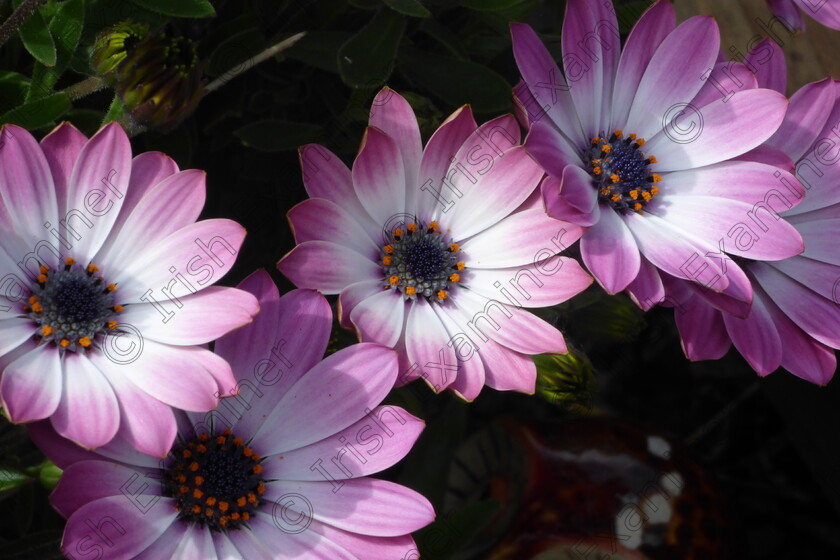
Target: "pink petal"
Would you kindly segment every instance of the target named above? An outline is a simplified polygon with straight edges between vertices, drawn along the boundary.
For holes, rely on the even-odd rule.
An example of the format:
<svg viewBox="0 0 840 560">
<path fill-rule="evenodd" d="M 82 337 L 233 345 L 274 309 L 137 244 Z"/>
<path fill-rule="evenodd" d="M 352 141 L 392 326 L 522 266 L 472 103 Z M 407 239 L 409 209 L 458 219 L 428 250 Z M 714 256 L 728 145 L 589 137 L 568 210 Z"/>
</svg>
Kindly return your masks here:
<svg viewBox="0 0 840 560">
<path fill-rule="evenodd" d="M 680 333 L 683 350 L 687 358 L 694 361 L 718 359 L 724 356 L 732 345 L 721 313 L 701 299 L 696 297 L 689 301 L 683 301 L 675 308 L 674 315 Z"/>
<path fill-rule="evenodd" d="M 79 154 L 69 182 L 67 208 L 79 210 L 87 215 L 88 223 L 80 219 L 73 220 L 74 227 L 69 230 L 73 256 L 81 263 L 88 264 L 111 233 L 112 227 L 116 222 L 127 193 L 132 167 L 130 142 L 120 125 L 114 122 L 104 127 L 88 141 Z"/>
<path fill-rule="evenodd" d="M 476 187 L 466 192 L 463 198 L 456 204 L 448 225 L 455 239 L 464 239 L 484 230 L 508 215 L 525 201 L 538 186 L 544 172 L 523 148 L 517 147 L 509 150 L 501 157 L 494 160 L 491 168 L 479 178 Z"/>
<path fill-rule="evenodd" d="M 424 423 L 401 408 L 387 405 L 363 408 L 358 411 L 365 415 L 346 428 L 307 446 L 268 457 L 263 461 L 266 477 L 287 480 L 330 482 L 333 489 L 343 487 L 343 481 L 376 473 L 391 467 L 407 455 L 424 427 Z M 343 447 L 341 468 L 329 459 L 338 455 Z M 349 450 L 348 443 L 353 445 L 359 456 Z M 312 411 L 320 414 L 324 411 Z"/>
<path fill-rule="evenodd" d="M 525 211 L 510 215 L 464 242 L 460 247 L 466 256 L 466 264 L 467 268 L 492 269 L 522 265 L 546 258 L 567 249 L 584 234 L 579 226 L 551 218 L 542 209 Z"/>
<path fill-rule="evenodd" d="M 701 89 L 691 102 L 693 107 L 700 109 L 719 99 L 729 99 L 735 92 L 758 88 L 757 80 L 754 74 L 743 64 L 731 60 L 717 63 L 711 71 L 704 73 L 701 77 L 705 83 Z"/>
<path fill-rule="evenodd" d="M 364 280 L 348 286 L 340 293 L 337 306 L 340 324 L 344 328 L 351 330 L 356 329 L 350 319 L 350 314 L 355 307 L 362 301 L 383 291 L 383 280 L 373 279 L 371 280 Z"/>
<path fill-rule="evenodd" d="M 172 500 L 168 499 L 159 500 L 150 511 L 148 516 L 124 495 L 103 498 L 81 506 L 68 520 L 61 543 L 61 549 L 78 553 L 88 550 L 107 550 L 110 557 L 119 558 L 130 558 L 141 552 L 157 540 L 169 526 L 176 522 L 178 513 L 173 506 Z M 89 524 L 93 525 L 95 532 Z"/>
<path fill-rule="evenodd" d="M 568 300 L 580 293 L 590 286 L 593 280 L 583 269 L 577 261 L 567 257 L 555 256 L 541 260 L 536 263 L 507 269 L 478 269 L 470 271 L 468 285 L 470 290 L 489 299 L 511 298 L 513 304 L 531 308 L 554 306 Z"/>
<path fill-rule="evenodd" d="M 403 323 L 404 311 L 407 304 L 403 302 L 403 297 L 401 293 L 390 290 L 380 290 L 378 293 L 359 302 L 350 312 L 349 318 L 359 331 L 360 339 L 367 342 L 375 342 L 390 347 L 395 345 L 403 329 Z"/>
<path fill-rule="evenodd" d="M 207 343 L 233 330 L 249 323 L 259 310 L 259 304 L 254 296 L 246 292 L 232 288 L 211 286 L 196 293 L 185 295 L 177 293 L 168 299 L 160 298 L 159 304 L 171 309 L 171 315 L 164 316 L 150 303 L 135 304 L 127 307 L 119 316 L 119 322 L 128 323 L 140 331 L 145 338 L 168 344 L 181 346 Z"/>
<path fill-rule="evenodd" d="M 336 243 L 324 241 L 307 241 L 297 246 L 277 263 L 278 269 L 298 287 L 318 290 L 325 294 L 337 294 L 350 285 L 367 279 L 383 278 L 382 268 L 373 260 L 373 255 L 365 256 Z"/>
<path fill-rule="evenodd" d="M 453 194 L 448 187 L 444 190 L 444 181 L 451 181 L 451 177 L 447 177 L 452 159 L 458 152 L 461 147 L 478 128 L 469 105 L 460 108 L 447 118 L 431 136 L 423 153 L 420 165 L 417 185 L 408 185 L 409 189 L 418 187 L 420 191 L 414 195 L 416 202 L 416 212 L 418 219 L 430 221 L 436 217 L 439 212 L 445 212 L 451 207 Z"/>
<path fill-rule="evenodd" d="M 805 85 L 791 96 L 788 110 L 783 123 L 778 130 L 767 142 L 771 146 L 782 150 L 795 161 L 800 160 L 808 152 L 815 141 L 825 137 L 822 131 L 827 123 L 831 125 L 836 124 L 836 120 L 829 120 L 835 103 L 835 85 L 833 79 L 827 78 L 818 82 L 810 83 Z"/>
<path fill-rule="evenodd" d="M 371 106 L 369 121 L 370 126 L 376 127 L 392 138 L 398 145 L 405 168 L 405 177 L 407 186 L 412 187 L 417 179 L 423 150 L 418 123 L 413 110 L 406 100 L 392 89 L 385 87 L 377 95 L 374 99 Z M 413 204 L 408 204 L 406 209 L 413 208 Z M 414 193 L 414 189 L 409 189 L 407 193 Z"/>
<path fill-rule="evenodd" d="M 324 199 L 308 199 L 293 207 L 287 215 L 297 244 L 309 241 L 319 240 L 335 242 L 361 254 L 378 254 L 381 247 L 359 223 L 343 209 L 331 201 Z"/>
<path fill-rule="evenodd" d="M 40 141 L 41 147 L 49 165 L 54 182 L 58 216 L 65 217 L 68 209 L 66 207 L 69 181 L 76 160 L 82 148 L 89 139 L 68 122 L 63 122 Z"/>
<path fill-rule="evenodd" d="M 352 424 L 364 416 L 366 410 L 374 407 L 382 401 L 397 379 L 397 355 L 391 350 L 375 344 L 359 343 L 330 355 L 316 365 L 300 378 L 279 401 L 276 407 L 253 436 L 260 444 L 264 455 L 300 448 L 330 436 Z"/>
<path fill-rule="evenodd" d="M 623 123 L 627 122 L 632 102 L 645 71 L 659 46 L 668 34 L 674 30 L 676 23 L 676 17 L 671 3 L 667 1 L 658 1 L 648 8 L 634 26 L 627 39 L 616 74 L 612 106 L 612 123 Z"/>
<path fill-rule="evenodd" d="M 767 375 L 779 367 L 782 357 L 782 341 L 766 306 L 761 298 L 754 298 L 750 315 L 745 319 L 740 319 L 727 314 L 723 314 L 723 319 L 733 343 L 754 370 L 761 375 Z"/>
<path fill-rule="evenodd" d="M 520 308 L 480 296 L 468 290 L 460 290 L 452 297 L 457 303 L 462 315 L 468 320 L 467 325 L 470 329 L 468 336 L 475 336 L 482 343 L 489 339 L 518 352 L 526 354 L 557 353 L 566 353 L 567 349 L 562 334 L 555 328 L 536 316 Z"/>
<path fill-rule="evenodd" d="M 86 448 L 95 448 L 107 444 L 116 434 L 120 424 L 120 410 L 113 390 L 105 377 L 91 360 L 75 353 L 68 353 L 64 356 L 63 373 L 64 379 L 61 399 L 55 412 L 51 417 L 52 424 L 58 433 Z"/>
<path fill-rule="evenodd" d="M 674 171 L 699 167 L 719 162 L 744 153 L 759 145 L 776 132 L 784 117 L 787 106 L 786 97 L 774 91 L 763 89 L 754 89 L 735 93 L 727 100 L 719 99 L 698 110 L 703 120 L 690 139 L 681 135 L 676 136 L 681 141 L 674 141 L 676 130 L 668 129 L 656 135 L 646 145 L 646 153 L 655 155 L 659 162 L 653 167 L 657 171 Z M 692 113 L 691 118 L 700 117 Z M 688 127 L 683 125 L 680 130 Z"/>
<path fill-rule="evenodd" d="M 561 37 L 565 78 L 573 82 L 571 93 L 585 135 L 591 137 L 597 135 L 609 125 L 610 106 L 613 92 L 613 80 L 616 74 L 621 50 L 620 36 L 614 7 L 610 4 L 585 0 L 567 0 Z"/>
<path fill-rule="evenodd" d="M 786 95 L 787 85 L 787 68 L 783 51 L 776 42 L 769 38 L 764 38 L 751 49 L 743 63 L 754 72 L 758 81 L 758 87 L 771 89 Z"/>
<path fill-rule="evenodd" d="M 541 190 L 545 208 L 548 215 L 554 218 L 583 226 L 593 226 L 600 218 L 600 210 L 595 189 L 590 175 L 580 167 L 569 165 L 564 170 L 561 183 L 551 176 L 546 177 L 541 185 Z"/>
<path fill-rule="evenodd" d="M 626 288 L 628 294 L 635 303 L 643 310 L 648 311 L 658 304 L 662 304 L 667 302 L 664 286 L 660 275 L 658 269 L 654 266 L 645 258 L 641 258 L 639 272 L 635 279 Z"/>
<path fill-rule="evenodd" d="M 612 295 L 625 289 L 638 275 L 641 259 L 638 246 L 630 230 L 623 219 L 613 210 L 605 207 L 598 222 L 587 231 L 581 240 L 581 255 L 587 268 L 606 291 Z"/>
<path fill-rule="evenodd" d="M 134 500 L 136 505 L 151 503 L 158 496 L 162 496 L 162 488 L 158 480 L 151 478 L 149 471 L 129 467 L 113 462 L 101 460 L 87 460 L 70 465 L 65 469 L 50 499 L 51 504 L 66 519 L 86 504 L 112 496 L 124 496 L 124 499 Z M 122 492 L 122 487 L 130 494 L 126 497 Z"/>
<path fill-rule="evenodd" d="M 194 223 L 182 228 L 135 256 L 131 262 L 121 264 L 120 269 L 112 271 L 102 270 L 109 280 L 118 284 L 117 298 L 123 303 L 162 301 L 167 299 L 160 289 L 176 285 L 181 294 L 185 283 L 197 290 L 218 282 L 233 266 L 245 235 L 245 229 L 235 221 L 224 219 L 210 219 Z"/>
<path fill-rule="evenodd" d="M 485 381 L 485 371 L 481 359 L 476 356 L 477 348 L 471 340 L 463 333 L 463 329 L 451 315 L 444 306 L 436 305 L 431 307 L 437 317 L 446 329 L 448 339 L 447 346 L 452 347 L 457 361 L 458 374 L 448 387 L 461 398 L 469 402 L 475 399 L 483 388 Z M 403 381 L 403 374 L 399 379 Z"/>
<path fill-rule="evenodd" d="M 368 127 L 363 138 L 359 153 L 353 165 L 352 174 L 355 192 L 366 211 L 380 227 L 384 227 L 394 215 L 402 213 L 405 207 L 406 183 L 405 169 L 398 144 L 391 138 L 376 128 Z"/>
<path fill-rule="evenodd" d="M 61 399 L 63 382 L 62 365 L 56 349 L 48 345 L 34 349 L 18 358 L 4 369 L 0 383 L 0 397 L 2 397 L 3 407 L 12 422 L 21 423 L 47 418 L 55 412 Z"/>
<path fill-rule="evenodd" d="M 707 71 L 713 68 L 719 49 L 720 38 L 717 24 L 711 17 L 696 16 L 687 20 L 671 32 L 661 43 L 651 59 L 639 84 L 624 128 L 626 133 L 634 133 L 649 140 L 677 113 L 672 110 L 676 105 L 688 103 L 700 89 L 703 83 L 699 78 Z M 649 151 L 654 152 L 661 161 L 666 161 L 651 147 Z"/>
<path fill-rule="evenodd" d="M 202 210 L 205 200 L 205 172 L 197 170 L 188 170 L 169 176 L 150 189 L 144 197 L 138 201 L 130 214 L 121 213 L 119 234 L 108 240 L 96 256 L 94 261 L 105 270 L 118 267 L 122 263 L 129 262 L 138 255 L 147 247 L 162 241 L 169 235 L 195 222 Z"/>
<path fill-rule="evenodd" d="M 450 341 L 449 333 L 432 307 L 439 304 L 418 300 L 409 306 L 406 324 L 405 336 L 408 359 L 412 365 L 417 365 L 420 374 L 434 392 L 439 392 L 449 386 L 460 373 L 458 369 L 458 359 Z"/>
<path fill-rule="evenodd" d="M 414 491 L 389 481 L 366 478 L 345 480 L 338 494 L 333 486 L 325 481 L 277 481 L 266 486 L 266 499 L 276 503 L 289 511 L 280 512 L 281 517 L 295 519 L 305 516 L 340 529 L 359 534 L 384 537 L 406 535 L 434 521 L 434 510 L 426 498 Z M 306 501 L 293 499 L 292 495 L 305 497 Z"/>
<path fill-rule="evenodd" d="M 564 167 L 569 166 L 581 166 L 582 160 L 579 149 L 570 143 L 568 139 L 549 122 L 543 120 L 534 123 L 529 131 L 524 144 L 527 150 L 549 174 L 557 178 L 563 177 Z M 587 190 L 595 191 L 594 187 Z M 591 176 L 589 182 L 591 186 Z"/>
<path fill-rule="evenodd" d="M 510 26 L 514 57 L 521 74 L 533 96 L 555 124 L 568 135 L 584 136 L 579 122 L 574 102 L 570 93 L 571 86 L 567 83 L 566 79 L 537 35 L 529 25 L 511 22 Z"/>
</svg>

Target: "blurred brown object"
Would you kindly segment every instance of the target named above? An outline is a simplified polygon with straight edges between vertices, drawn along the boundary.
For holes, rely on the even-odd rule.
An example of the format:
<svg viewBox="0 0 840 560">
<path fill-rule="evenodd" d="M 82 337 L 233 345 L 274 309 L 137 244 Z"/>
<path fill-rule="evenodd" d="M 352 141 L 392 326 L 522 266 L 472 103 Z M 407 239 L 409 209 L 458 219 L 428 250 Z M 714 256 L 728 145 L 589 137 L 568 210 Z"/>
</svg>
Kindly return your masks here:
<svg viewBox="0 0 840 560">
<path fill-rule="evenodd" d="M 764 0 L 673 0 L 678 23 L 696 15 L 708 15 L 716 18 L 721 32 L 721 49 L 728 59 L 740 60 L 757 41 L 768 37 L 777 42 L 785 53 L 788 69 L 788 95 L 792 94 L 805 84 L 818 81 L 828 76 L 840 78 L 840 57 L 835 56 L 840 50 L 840 32 L 825 27 L 806 15 L 806 32 L 794 34 L 787 30 L 780 20 L 776 19 Z"/>
</svg>

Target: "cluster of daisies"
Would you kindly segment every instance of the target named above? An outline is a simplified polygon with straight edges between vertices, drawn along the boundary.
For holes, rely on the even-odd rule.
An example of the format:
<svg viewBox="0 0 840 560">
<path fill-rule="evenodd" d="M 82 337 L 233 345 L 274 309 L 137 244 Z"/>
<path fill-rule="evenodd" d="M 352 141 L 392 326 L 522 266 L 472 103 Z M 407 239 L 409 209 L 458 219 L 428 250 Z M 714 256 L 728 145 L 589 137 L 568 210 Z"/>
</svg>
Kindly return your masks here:
<svg viewBox="0 0 840 560">
<path fill-rule="evenodd" d="M 426 498 L 400 485 L 367 476 L 393 466 L 410 451 L 424 423 L 399 407 L 380 404 L 392 388 L 422 378 L 436 393 L 448 388 L 469 402 L 485 387 L 533 393 L 537 377 L 532 355 L 567 352 L 562 333 L 526 309 L 558 305 L 597 283 L 609 294 L 625 292 L 641 307 L 673 306 L 685 353 L 692 360 L 720 358 L 733 344 L 760 375 L 782 368 L 817 384 L 827 384 L 836 367 L 834 349 L 840 348 L 840 249 L 828 232 L 840 226 L 840 156 L 832 137 L 840 137 L 840 88 L 830 79 L 807 85 L 787 100 L 784 58 L 776 44 L 764 40 L 741 62 L 722 58 L 716 22 L 698 15 L 677 26 L 670 2 L 659 0 L 644 13 L 622 46 L 611 2 L 568 0 L 562 35 L 562 71 L 530 26 L 512 23 L 513 54 L 523 78 L 514 90 L 516 113 L 477 124 L 468 105 L 453 112 L 423 145 L 414 111 L 400 94 L 386 87 L 373 100 L 370 120 L 351 168 L 323 146 L 305 145 L 300 152 L 308 198 L 288 212 L 297 245 L 277 266 L 299 288 L 281 296 L 266 271 L 256 271 L 235 288 L 213 286 L 232 267 L 246 232 L 225 218 L 197 221 L 205 200 L 205 176 L 155 152 L 132 156 L 128 137 L 115 122 L 89 138 L 65 123 L 38 142 L 26 130 L 7 124 L 0 135 L 0 355 L 2 411 L 14 422 L 27 423 L 33 439 L 64 472 L 50 500 L 67 521 L 61 549 L 69 559 L 97 551 L 109 558 L 236 558 L 413 559 L 419 557 L 411 533 L 435 519 Z M 324 358 L 334 317 L 324 295 L 337 295 L 338 320 L 361 340 Z M 583 265 L 562 253 L 577 242 Z"/>
</svg>

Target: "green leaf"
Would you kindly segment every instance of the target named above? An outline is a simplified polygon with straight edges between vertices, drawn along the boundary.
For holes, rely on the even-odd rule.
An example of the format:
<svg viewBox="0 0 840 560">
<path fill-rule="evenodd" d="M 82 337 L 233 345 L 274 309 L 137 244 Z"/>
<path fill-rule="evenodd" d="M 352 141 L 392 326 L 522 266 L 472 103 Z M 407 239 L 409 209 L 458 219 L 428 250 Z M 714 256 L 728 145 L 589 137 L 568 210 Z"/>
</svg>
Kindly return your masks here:
<svg viewBox="0 0 840 560">
<path fill-rule="evenodd" d="M 261 151 L 272 152 L 297 149 L 301 145 L 317 141 L 321 133 L 321 127 L 307 123 L 300 123 L 270 119 L 250 123 L 233 132 L 241 140 L 244 145 L 249 146 Z"/>
<path fill-rule="evenodd" d="M 635 23 L 647 9 L 652 4 L 653 0 L 635 0 L 627 2 L 619 3 L 615 6 L 617 19 L 619 24 L 619 31 L 622 33 L 629 33 Z"/>
<path fill-rule="evenodd" d="M 70 109 L 71 103 L 69 96 L 63 92 L 59 92 L 44 98 L 27 103 L 0 115 L 0 124 L 16 124 L 28 130 L 34 130 L 50 124 Z"/>
<path fill-rule="evenodd" d="M 24 473 L 23 473 L 5 466 L 0 466 L 0 491 L 6 490 L 17 487 L 33 479 Z"/>
<path fill-rule="evenodd" d="M 489 11 L 501 10 L 510 8 L 522 2 L 522 0 L 462 0 L 460 4 L 464 7 L 476 10 Z"/>
<path fill-rule="evenodd" d="M 19 35 L 27 51 L 39 62 L 47 66 L 55 66 L 57 54 L 55 44 L 45 21 L 40 12 L 37 9 L 18 29 Z"/>
<path fill-rule="evenodd" d="M 124 111 L 124 105 L 117 94 L 115 96 L 108 109 L 102 122 L 102 126 L 110 122 L 119 120 L 122 118 Z"/>
<path fill-rule="evenodd" d="M 473 62 L 432 54 L 412 48 L 405 48 L 401 50 L 399 59 L 401 72 L 414 82 L 452 106 L 458 106 L 469 103 L 476 112 L 488 113 L 509 110 L 511 103 L 511 87 L 502 76 L 486 67 Z"/>
<path fill-rule="evenodd" d="M 431 14 L 427 8 L 417 0 L 383 0 L 386 5 L 392 9 L 403 14 L 413 17 L 425 18 L 430 16 Z"/>
<path fill-rule="evenodd" d="M 70 0 L 62 4 L 49 24 L 50 32 L 55 41 L 57 56 L 55 65 L 51 68 L 41 64 L 36 64 L 33 70 L 33 74 L 26 100 L 28 101 L 49 95 L 52 91 L 55 84 L 69 64 L 78 45 L 84 26 L 84 0 Z"/>
<path fill-rule="evenodd" d="M 194 18 L 213 17 L 216 13 L 211 3 L 207 0 L 130 0 L 137 5 L 155 12 L 174 17 Z"/>
<path fill-rule="evenodd" d="M 339 73 L 346 84 L 356 88 L 372 88 L 382 85 L 391 75 L 397 49 L 405 28 L 405 17 L 391 10 L 383 9 L 376 13 L 370 22 L 354 36 L 344 43 L 338 52 L 338 61 Z"/>
</svg>

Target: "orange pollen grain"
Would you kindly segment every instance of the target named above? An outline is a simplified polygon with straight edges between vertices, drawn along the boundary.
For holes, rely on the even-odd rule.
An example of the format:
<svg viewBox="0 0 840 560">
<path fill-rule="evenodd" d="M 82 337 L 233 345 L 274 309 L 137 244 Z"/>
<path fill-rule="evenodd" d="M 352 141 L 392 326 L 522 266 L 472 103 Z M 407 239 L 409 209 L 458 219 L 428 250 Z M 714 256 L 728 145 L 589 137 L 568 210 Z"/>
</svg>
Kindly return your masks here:
<svg viewBox="0 0 840 560">
<path fill-rule="evenodd" d="M 610 178 L 613 183 L 616 183 L 620 181 L 620 176 L 617 174 L 613 174 Z"/>
<path fill-rule="evenodd" d="M 260 474 L 263 472 L 263 468 L 262 465 L 255 465 L 252 470 L 254 474 Z"/>
<path fill-rule="evenodd" d="M 245 497 L 241 497 L 237 499 L 237 505 L 240 507 L 244 507 L 246 503 L 246 499 Z"/>
<path fill-rule="evenodd" d="M 107 322 L 107 327 L 109 330 L 113 330 L 117 328 L 118 324 L 117 321 L 112 321 L 114 320 Z"/>
<path fill-rule="evenodd" d="M 655 173 L 652 176 L 654 184 L 655 183 L 660 182 L 662 179 L 660 175 Z"/>
<path fill-rule="evenodd" d="M 47 276 L 43 274 L 40 274 L 37 278 L 38 283 L 45 283 L 47 280 Z"/>
<path fill-rule="evenodd" d="M 32 305 L 32 310 L 37 313 L 41 312 L 43 309 L 42 305 L 39 303 L 37 302 Z"/>
<path fill-rule="evenodd" d="M 206 504 L 210 506 L 214 506 L 216 503 L 216 498 L 211 496 L 212 497 L 208 497 L 205 501 Z"/>
<path fill-rule="evenodd" d="M 456 264 L 456 268 L 459 270 L 464 270 L 465 266 L 464 262 L 457 262 Z"/>
<path fill-rule="evenodd" d="M 650 191 L 653 196 L 655 196 L 657 195 L 659 191 L 658 187 L 654 186 L 652 186 Z"/>
<path fill-rule="evenodd" d="M 240 518 L 240 514 L 236 512 L 235 512 L 231 514 L 230 517 L 233 520 L 237 520 Z"/>
<path fill-rule="evenodd" d="M 220 511 L 224 512 L 228 510 L 229 504 L 226 502 L 222 501 L 221 503 L 220 501 L 218 506 Z"/>
<path fill-rule="evenodd" d="M 614 133 L 617 138 L 621 138 L 623 135 L 623 131 L 619 129 L 618 129 L 614 131 Z"/>
<path fill-rule="evenodd" d="M 394 252 L 394 248 L 392 245 L 388 244 L 389 245 L 385 245 L 383 249 L 384 249 L 385 253 L 390 254 L 391 254 Z"/>
<path fill-rule="evenodd" d="M 441 301 L 445 300 L 448 296 L 446 292 L 442 290 L 440 290 L 437 292 L 437 296 Z"/>
<path fill-rule="evenodd" d="M 193 505 L 192 512 L 195 514 L 199 514 L 201 510 L 200 506 L 196 505 L 194 507 Z"/>
<path fill-rule="evenodd" d="M 195 499 L 199 499 L 203 496 L 204 492 L 197 488 L 195 488 L 192 494 Z"/>
<path fill-rule="evenodd" d="M 405 289 L 405 293 L 410 296 L 412 296 L 416 294 L 416 288 L 412 286 L 407 286 Z"/>
<path fill-rule="evenodd" d="M 33 304 L 38 302 L 38 301 L 37 297 L 33 296 L 29 296 L 31 297 L 28 299 L 29 304 Z"/>
<path fill-rule="evenodd" d="M 116 290 L 116 284 L 112 283 L 111 283 L 107 285 L 107 290 L 111 292 L 112 292 Z"/>
<path fill-rule="evenodd" d="M 224 445 L 226 441 L 226 437 L 224 436 L 217 436 L 215 440 L 216 444 L 220 445 Z"/>
<path fill-rule="evenodd" d="M 257 498 L 256 497 L 253 493 L 249 493 L 247 496 L 247 501 L 252 504 L 254 504 L 257 502 Z"/>
<path fill-rule="evenodd" d="M 185 494 L 189 492 L 189 487 L 185 486 L 181 486 L 179 490 L 181 494 Z"/>
<path fill-rule="evenodd" d="M 634 200 L 638 199 L 639 194 L 638 190 L 632 190 L 628 193 Z"/>
<path fill-rule="evenodd" d="M 196 448 L 196 450 L 200 453 L 205 453 L 206 451 L 206 446 L 202 445 L 204 444 L 199 444 Z"/>
<path fill-rule="evenodd" d="M 70 345 L 70 341 L 67 339 L 62 339 L 60 342 L 60 344 L 62 348 L 66 348 Z"/>
<path fill-rule="evenodd" d="M 429 225 L 429 229 L 433 231 L 435 231 L 438 229 L 439 225 L 436 221 L 431 221 Z"/>
<path fill-rule="evenodd" d="M 652 155 L 648 156 L 648 158 L 650 161 L 650 163 L 657 163 L 658 160 Z"/>
<path fill-rule="evenodd" d="M 252 449 L 251 448 L 246 446 L 243 451 L 243 455 L 247 457 L 250 457 L 253 453 Z"/>
<path fill-rule="evenodd" d="M 392 257 L 387 255 L 382 257 L 382 263 L 386 266 L 390 266 L 392 263 Z"/>
<path fill-rule="evenodd" d="M 456 273 L 453 273 L 449 278 L 450 281 L 455 282 L 459 282 L 460 280 L 460 275 Z"/>
<path fill-rule="evenodd" d="M 411 232 L 413 232 L 417 231 L 417 225 L 413 223 L 411 223 L 407 225 L 407 230 Z"/>
<path fill-rule="evenodd" d="M 401 228 L 398 228 L 393 231 L 393 235 L 396 237 L 399 237 L 403 235 L 403 232 Z"/>
<path fill-rule="evenodd" d="M 242 438 L 239 438 L 237 437 L 233 439 L 233 442 L 236 447 L 240 446 L 244 443 L 243 442 Z"/>
<path fill-rule="evenodd" d="M 611 198 L 611 200 L 615 202 L 619 202 L 621 198 L 622 197 L 618 194 L 614 194 Z"/>
<path fill-rule="evenodd" d="M 394 275 L 390 277 L 389 280 L 390 285 L 394 286 L 398 285 L 399 281 L 399 276 Z"/>
<path fill-rule="evenodd" d="M 643 205 L 640 203 L 635 203 L 634 206 L 634 210 L 638 211 L 642 209 Z"/>
<path fill-rule="evenodd" d="M 196 486 L 200 486 L 203 484 L 204 480 L 204 478 L 200 476 L 196 476 L 194 480 L 194 482 Z"/>
<path fill-rule="evenodd" d="M 243 521 L 248 521 L 250 517 L 250 515 L 248 512 L 244 512 L 243 511 L 242 516 Z"/>
<path fill-rule="evenodd" d="M 602 171 L 601 167 L 597 166 L 593 168 L 593 173 L 597 174 L 595 175 L 599 175 L 603 172 Z"/>
<path fill-rule="evenodd" d="M 193 472 L 195 472 L 198 470 L 199 466 L 198 462 L 192 462 L 189 466 L 188 468 Z"/>
<path fill-rule="evenodd" d="M 642 196 L 645 201 L 648 202 L 652 199 L 652 195 L 648 192 L 642 192 Z"/>
<path fill-rule="evenodd" d="M 79 344 L 84 347 L 86 348 L 90 346 L 92 342 L 90 338 L 86 336 L 80 339 L 79 340 Z"/>
<path fill-rule="evenodd" d="M 49 267 L 45 266 L 46 265 L 41 265 L 39 268 L 40 273 L 45 274 L 49 271 Z"/>
<path fill-rule="evenodd" d="M 261 495 L 265 493 L 265 487 L 264 483 L 260 482 L 258 485 L 257 489 L 257 493 Z"/>
<path fill-rule="evenodd" d="M 214 512 L 212 509 L 208 508 L 205 511 L 205 515 L 208 517 L 212 517 L 214 513 Z"/>
<path fill-rule="evenodd" d="M 99 270 L 97 266 L 93 264 L 89 264 L 87 268 L 87 272 L 92 273 L 94 273 L 98 271 Z"/>
<path fill-rule="evenodd" d="M 459 251 L 460 248 L 458 244 L 456 243 L 452 243 L 449 248 L 451 252 L 455 252 Z"/>
<path fill-rule="evenodd" d="M 41 332 L 43 336 L 47 336 L 52 333 L 53 328 L 49 325 L 43 325 L 41 329 Z"/>
<path fill-rule="evenodd" d="M 645 139 L 643 138 L 639 138 L 635 140 L 636 144 L 640 147 L 644 146 L 645 142 Z"/>
<path fill-rule="evenodd" d="M 76 263 L 75 259 L 71 258 L 67 257 L 69 258 L 66 258 L 65 263 L 67 266 L 71 266 Z"/>
<path fill-rule="evenodd" d="M 611 151 L 611 146 L 609 145 L 605 145 L 602 147 L 602 151 L 603 151 L 606 153 L 610 153 Z"/>
<path fill-rule="evenodd" d="M 121 312 L 124 310 L 123 306 L 122 306 L 118 304 L 113 306 L 113 310 L 116 312 Z"/>
</svg>

